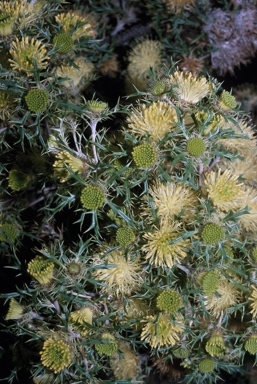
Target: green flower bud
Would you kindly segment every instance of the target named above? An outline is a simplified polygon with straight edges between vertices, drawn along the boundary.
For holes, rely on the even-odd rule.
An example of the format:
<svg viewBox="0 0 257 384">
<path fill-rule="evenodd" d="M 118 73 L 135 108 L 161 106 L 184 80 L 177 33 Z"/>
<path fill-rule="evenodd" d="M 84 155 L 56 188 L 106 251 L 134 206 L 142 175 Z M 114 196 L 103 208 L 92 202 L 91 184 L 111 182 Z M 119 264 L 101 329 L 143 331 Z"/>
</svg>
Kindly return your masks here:
<svg viewBox="0 0 257 384">
<path fill-rule="evenodd" d="M 36 113 L 44 111 L 46 109 L 48 102 L 48 94 L 46 91 L 37 89 L 31 89 L 25 98 L 25 100 L 29 110 Z"/>
<path fill-rule="evenodd" d="M 133 152 L 132 153 L 133 159 L 137 166 L 143 168 L 147 168 L 153 165 L 155 162 L 157 158 L 157 154 L 155 149 L 153 145 L 149 144 L 141 144 L 134 148 Z"/>
<path fill-rule="evenodd" d="M 153 83 L 150 89 L 150 93 L 154 96 L 157 96 L 162 94 L 166 92 L 164 91 L 167 91 L 167 85 L 165 81 L 159 80 Z"/>
<path fill-rule="evenodd" d="M 256 247 L 252 249 L 251 252 L 251 256 L 254 262 L 257 262 L 257 247 Z"/>
<path fill-rule="evenodd" d="M 13 243 L 16 239 L 18 235 L 18 233 L 14 225 L 13 224 L 5 223 L 4 224 L 0 224 L 0 241 L 5 242 L 11 242 Z"/>
<path fill-rule="evenodd" d="M 169 314 L 174 313 L 181 307 L 181 298 L 179 294 L 174 290 L 164 290 L 157 298 L 157 307 L 161 310 Z"/>
<path fill-rule="evenodd" d="M 209 373 L 213 371 L 215 367 L 215 363 L 210 359 L 205 359 L 201 361 L 200 360 L 199 366 L 199 370 L 203 373 Z"/>
<path fill-rule="evenodd" d="M 237 104 L 235 97 L 230 93 L 227 91 L 223 90 L 220 97 L 220 107 L 225 110 L 229 110 L 234 109 L 236 108 Z"/>
<path fill-rule="evenodd" d="M 74 261 L 72 262 L 70 262 L 67 266 L 67 273 L 71 276 L 75 276 L 79 275 L 82 269 L 82 266 L 78 263 Z"/>
<path fill-rule="evenodd" d="M 19 191 L 26 188 L 29 184 L 31 180 L 30 175 L 26 174 L 22 171 L 14 168 L 9 172 L 8 181 L 8 185 L 11 189 L 15 191 Z"/>
<path fill-rule="evenodd" d="M 66 53 L 72 50 L 73 45 L 73 41 L 71 36 L 69 34 L 65 33 L 62 33 L 54 37 L 53 41 L 54 47 L 58 49 L 58 52 L 62 53 Z"/>
<path fill-rule="evenodd" d="M 189 355 L 189 353 L 187 349 L 183 348 L 178 348 L 176 349 L 172 352 L 175 357 L 177 358 L 184 359 L 188 357 Z"/>
<path fill-rule="evenodd" d="M 218 225 L 214 223 L 207 223 L 203 228 L 201 233 L 201 237 L 204 243 L 208 244 L 212 244 L 210 245 L 217 243 L 223 239 L 225 235 L 224 230 Z"/>
<path fill-rule="evenodd" d="M 102 207 L 104 203 L 105 197 L 104 191 L 100 188 L 95 186 L 88 186 L 82 190 L 81 197 L 80 197 L 82 205 L 85 209 L 93 210 L 97 210 L 98 208 Z"/>
<path fill-rule="evenodd" d="M 104 112 L 107 109 L 108 105 L 107 103 L 100 101 L 94 100 L 90 100 L 92 101 L 87 101 L 86 104 L 87 109 L 91 111 L 91 112 L 100 113 Z"/>
<path fill-rule="evenodd" d="M 214 333 L 207 342 L 205 346 L 205 349 L 212 357 L 215 356 L 219 357 L 220 356 L 224 353 L 225 349 L 225 345 L 221 334 L 219 333 Z"/>
<path fill-rule="evenodd" d="M 118 245 L 124 246 L 128 245 L 134 241 L 135 239 L 135 235 L 131 227 L 126 226 L 118 229 L 116 235 L 116 241 L 120 244 Z"/>
<path fill-rule="evenodd" d="M 206 147 L 203 139 L 199 138 L 192 138 L 188 140 L 187 143 L 186 149 L 189 154 L 196 157 L 201 156 L 203 152 L 204 152 Z"/>
<path fill-rule="evenodd" d="M 218 275 L 214 272 L 212 271 L 208 271 L 210 272 L 205 273 L 203 277 L 202 278 L 202 287 L 205 292 L 206 295 L 211 295 L 216 289 L 218 285 L 218 281 L 219 279 Z"/>
<path fill-rule="evenodd" d="M 257 353 L 257 335 L 251 335 L 245 343 L 244 346 L 245 350 L 251 354 L 254 355 Z"/>
<path fill-rule="evenodd" d="M 116 351 L 117 351 L 118 347 L 114 337 L 110 334 L 108 333 L 104 333 L 102 336 L 102 340 L 106 342 L 104 343 L 96 344 L 95 347 L 97 351 L 101 356 L 103 354 L 109 356 L 113 355 Z"/>
</svg>

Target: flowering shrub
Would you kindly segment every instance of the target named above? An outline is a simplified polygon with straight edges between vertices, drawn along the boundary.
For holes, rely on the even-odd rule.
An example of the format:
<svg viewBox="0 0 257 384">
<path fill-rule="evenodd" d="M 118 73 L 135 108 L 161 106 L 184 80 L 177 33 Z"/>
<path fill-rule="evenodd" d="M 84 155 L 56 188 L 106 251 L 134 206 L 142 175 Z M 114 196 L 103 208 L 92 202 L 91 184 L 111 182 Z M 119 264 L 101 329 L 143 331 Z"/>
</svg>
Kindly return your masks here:
<svg viewBox="0 0 257 384">
<path fill-rule="evenodd" d="M 3 119 L 0 132 L 2 155 L 0 246 L 7 265 L 27 280 L 14 291 L 1 295 L 8 301 L 5 306 L 5 328 L 18 339 L 14 347 L 25 344 L 33 357 L 25 366 L 35 383 L 144 383 L 151 367 L 157 367 L 162 374 L 177 375 L 180 383 L 215 383 L 224 372 L 238 372 L 257 354 L 257 290 L 256 269 L 257 192 L 256 188 L 257 152 L 256 141 L 250 120 L 241 112 L 234 97 L 214 78 L 183 71 L 175 65 L 169 66 L 161 60 L 159 43 L 144 46 L 152 51 L 152 70 L 147 66 L 141 71 L 144 57 L 140 47 L 133 50 L 125 83 L 140 85 L 129 100 L 120 101 L 112 106 L 90 91 L 97 65 L 97 55 L 104 55 L 104 49 L 97 39 L 97 21 L 91 13 L 66 10 L 61 1 L 35 1 L 34 9 L 27 1 L 12 18 L 9 13 L 2 34 L 2 50 L 9 58 L 2 66 L 1 86 L 4 92 L 1 97 L 0 112 Z M 192 7 L 194 2 L 175 2 L 174 8 L 167 0 L 167 8 L 180 12 L 183 5 Z M 8 7 L 21 4 L 18 0 L 4 2 L 8 13 Z M 18 366 L 6 380 L 11 383 L 19 370 Z M 137 62 L 138 49 L 142 60 Z M 95 56 L 90 52 L 99 50 Z"/>
</svg>

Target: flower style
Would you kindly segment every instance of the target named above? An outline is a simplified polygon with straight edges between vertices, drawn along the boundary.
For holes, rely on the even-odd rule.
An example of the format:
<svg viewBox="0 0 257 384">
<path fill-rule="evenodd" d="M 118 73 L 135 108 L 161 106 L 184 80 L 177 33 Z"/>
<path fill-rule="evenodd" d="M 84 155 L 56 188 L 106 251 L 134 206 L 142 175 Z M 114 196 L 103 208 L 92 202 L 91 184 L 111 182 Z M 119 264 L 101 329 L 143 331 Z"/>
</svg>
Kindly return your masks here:
<svg viewBox="0 0 257 384">
<path fill-rule="evenodd" d="M 190 245 L 189 239 L 186 240 L 180 239 L 179 224 L 175 223 L 165 223 L 159 230 L 155 227 L 156 230 L 153 232 L 148 232 L 142 237 L 147 241 L 142 247 L 142 251 L 146 253 L 146 258 L 152 265 L 156 266 L 167 267 L 171 268 L 175 265 L 180 263 L 187 255 L 188 250 Z M 172 244 L 169 243 L 177 239 L 179 239 Z"/>
<path fill-rule="evenodd" d="M 251 300 L 251 305 L 250 303 L 251 308 L 252 308 L 250 312 L 254 318 L 257 316 L 257 287 L 256 287 L 252 285 L 251 286 L 252 290 L 251 295 L 249 298 L 250 302 Z"/>
<path fill-rule="evenodd" d="M 44 343 L 42 351 L 40 353 L 41 357 L 41 361 L 43 365 L 56 373 L 60 372 L 62 370 L 70 365 L 71 361 L 71 355 L 69 346 L 62 340 L 58 340 L 54 338 L 50 338 L 52 339 L 47 339 Z"/>
<path fill-rule="evenodd" d="M 48 61 L 50 57 L 46 55 L 47 50 L 45 45 L 39 41 L 33 38 L 29 39 L 29 37 L 23 37 L 20 42 L 16 37 L 16 40 L 12 42 L 10 53 L 12 57 L 9 61 L 11 66 L 14 70 L 23 71 L 29 76 L 32 76 L 34 69 L 34 61 L 38 69 L 44 69 L 47 67 Z"/>
<path fill-rule="evenodd" d="M 147 87 L 149 79 L 148 78 L 148 72 L 151 68 L 158 69 L 161 64 L 161 56 L 162 46 L 160 42 L 152 40 L 146 39 L 139 43 L 133 48 L 128 57 L 129 63 L 127 70 L 128 75 L 126 80 L 128 91 L 134 91 L 133 84 L 138 90 L 145 91 Z"/>
<path fill-rule="evenodd" d="M 152 141 L 156 143 L 164 138 L 168 133 L 172 132 L 176 129 L 174 124 L 178 121 L 177 117 L 176 110 L 167 103 L 158 101 L 149 106 L 141 105 L 140 109 L 134 109 L 130 115 L 127 120 L 129 128 L 135 136 L 140 137 L 147 135 L 149 135 Z"/>
<path fill-rule="evenodd" d="M 157 316 L 147 316 L 146 318 L 147 322 L 142 330 L 141 336 L 141 340 L 146 342 L 150 344 L 152 348 L 166 347 L 175 345 L 181 338 L 184 328 L 184 320 L 183 316 L 179 314 L 175 315 L 174 320 L 171 320 L 169 316 L 165 314 L 161 313 Z"/>
<path fill-rule="evenodd" d="M 218 357 L 222 356 L 225 350 L 225 346 L 222 335 L 218 332 L 214 333 L 213 333 L 210 338 L 207 342 L 205 346 L 206 351 L 213 357 L 215 356 Z"/>
<path fill-rule="evenodd" d="M 8 311 L 6 315 L 5 320 L 11 320 L 18 319 L 22 317 L 24 313 L 24 306 L 23 306 L 13 298 L 10 299 L 9 307 Z"/>
<path fill-rule="evenodd" d="M 104 355 L 111 356 L 117 351 L 118 347 L 118 346 L 115 340 L 115 337 L 109 333 L 103 333 L 101 337 L 101 339 L 105 342 L 103 343 L 95 344 L 95 348 L 100 355 Z"/>
<path fill-rule="evenodd" d="M 244 191 L 244 195 L 242 196 L 239 209 L 244 209 L 246 206 L 249 210 L 249 213 L 244 214 L 239 216 L 238 221 L 242 228 L 246 230 L 247 231 L 255 231 L 257 228 L 257 192 L 252 188 L 248 187 L 244 187 L 243 189 Z"/>
<path fill-rule="evenodd" d="M 40 256 L 36 256 L 35 258 L 28 263 L 27 272 L 38 281 L 41 285 L 45 285 L 49 284 L 52 280 L 53 276 L 53 271 L 55 266 L 54 263 L 49 260 L 45 259 L 44 258 Z"/>
<path fill-rule="evenodd" d="M 223 278 L 218 281 L 217 287 L 215 290 L 218 294 L 213 293 L 206 296 L 204 301 L 205 307 L 216 319 L 223 315 L 224 311 L 235 306 L 239 302 L 241 297 L 241 293 L 237 289 L 234 283 L 227 280 L 227 279 Z"/>
<path fill-rule="evenodd" d="M 192 218 L 195 207 L 198 205 L 198 201 L 196 193 L 192 189 L 185 185 L 172 183 L 168 183 L 164 185 L 160 183 L 156 183 L 156 184 L 149 188 L 149 194 L 153 197 L 154 201 L 154 205 L 157 210 L 158 217 L 160 218 L 161 222 L 167 222 L 172 220 L 183 211 L 181 219 L 185 221 L 189 220 Z"/>
<path fill-rule="evenodd" d="M 106 284 L 106 286 L 101 289 L 106 292 L 115 296 L 119 296 L 130 295 L 132 291 L 138 287 L 142 280 L 140 276 L 141 267 L 138 261 L 136 260 L 127 259 L 124 255 L 123 251 L 119 249 L 120 250 L 114 250 L 109 253 L 107 257 L 107 263 L 106 268 L 98 269 L 95 270 L 94 275 L 95 279 Z M 98 259 L 100 260 L 96 260 L 96 265 L 104 263 L 104 260 Z"/>
<path fill-rule="evenodd" d="M 131 349 L 128 343 L 122 341 L 118 343 L 118 349 L 122 352 L 123 358 L 116 352 L 110 356 L 110 365 L 116 379 L 119 380 L 136 380 L 139 363 L 139 359 L 135 352 Z"/>
<path fill-rule="evenodd" d="M 70 175 L 70 173 L 67 167 L 68 166 L 74 173 L 78 172 L 79 174 L 83 173 L 86 169 L 86 163 L 82 160 L 76 157 L 71 155 L 68 151 L 62 151 L 57 154 L 56 155 L 57 160 L 55 161 L 53 165 L 54 171 L 54 176 L 60 179 L 60 182 L 63 183 L 67 181 Z"/>
<path fill-rule="evenodd" d="M 173 87 L 174 92 L 180 101 L 191 104 L 195 104 L 202 100 L 205 97 L 209 95 L 211 90 L 211 86 L 205 77 L 198 78 L 192 75 L 192 73 L 187 73 L 180 71 L 175 71 L 168 79 L 169 84 Z"/>
<path fill-rule="evenodd" d="M 92 81 L 95 70 L 94 64 L 89 61 L 86 61 L 84 57 L 80 56 L 74 59 L 74 65 L 64 65 L 57 67 L 56 72 L 57 76 L 64 79 L 61 83 L 61 86 L 65 87 L 66 91 L 75 96 L 80 93 L 80 91 L 89 85 L 90 81 Z"/>
<path fill-rule="evenodd" d="M 89 15 L 84 16 L 77 14 L 73 12 L 66 12 L 68 13 L 64 13 L 58 14 L 55 18 L 56 22 L 61 26 L 64 33 L 71 34 L 73 41 L 80 39 L 82 37 L 86 37 L 91 38 L 95 37 L 96 33 L 97 32 L 93 29 L 92 22 L 92 17 Z"/>
<path fill-rule="evenodd" d="M 223 173 L 220 168 L 217 172 L 210 172 L 206 177 L 204 182 L 208 195 L 212 202 L 214 206 L 218 208 L 219 210 L 227 212 L 231 210 L 234 211 L 238 210 L 240 204 L 240 200 L 244 193 L 241 187 L 242 187 L 243 183 L 238 183 L 238 176 L 232 175 L 232 171 L 226 169 Z"/>
<path fill-rule="evenodd" d="M 171 290 L 164 290 L 157 298 L 157 307 L 162 311 L 168 314 L 176 313 L 179 308 L 180 308 L 182 304 L 180 295 L 175 290 L 169 289 Z"/>
</svg>

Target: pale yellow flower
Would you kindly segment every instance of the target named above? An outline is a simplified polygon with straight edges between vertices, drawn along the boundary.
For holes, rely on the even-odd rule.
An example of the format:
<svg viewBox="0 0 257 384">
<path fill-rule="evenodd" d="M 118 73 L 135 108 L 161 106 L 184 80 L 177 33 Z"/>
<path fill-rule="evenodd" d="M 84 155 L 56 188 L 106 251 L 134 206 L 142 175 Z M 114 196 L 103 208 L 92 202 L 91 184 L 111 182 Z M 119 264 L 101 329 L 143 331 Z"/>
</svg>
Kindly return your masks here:
<svg viewBox="0 0 257 384">
<path fill-rule="evenodd" d="M 220 168 L 217 173 L 213 171 L 206 175 L 204 183 L 208 194 L 208 196 L 211 200 L 214 206 L 221 210 L 226 212 L 232 210 L 238 210 L 240 203 L 240 199 L 244 193 L 241 187 L 243 184 L 238 182 L 238 176 L 233 175 L 231 170 L 225 170 L 223 173 Z"/>
<path fill-rule="evenodd" d="M 243 179 L 244 183 L 247 185 L 254 185 L 256 181 L 257 169 L 257 154 L 255 155 L 251 152 L 249 152 L 244 154 L 244 158 L 239 158 L 232 160 L 234 161 L 227 160 L 223 160 L 221 164 L 220 165 L 223 170 L 228 169 L 230 169 L 232 173 L 233 174 Z"/>
<path fill-rule="evenodd" d="M 51 58 L 46 54 L 47 50 L 45 45 L 39 41 L 32 38 L 31 39 L 27 36 L 22 38 L 20 42 L 17 38 L 11 43 L 10 53 L 12 57 L 9 61 L 11 66 L 14 70 L 23 71 L 29 76 L 32 76 L 34 68 L 34 63 L 35 61 L 38 69 L 44 69 L 47 67 L 48 61 Z"/>
<path fill-rule="evenodd" d="M 10 299 L 9 307 L 8 311 L 6 315 L 5 320 L 9 320 L 18 319 L 22 317 L 24 313 L 24 306 L 23 306 L 13 298 Z"/>
<path fill-rule="evenodd" d="M 152 141 L 157 142 L 161 140 L 169 133 L 173 132 L 176 128 L 175 124 L 178 120 L 176 110 L 167 103 L 158 101 L 149 106 L 143 104 L 140 109 L 134 109 L 130 115 L 127 120 L 129 129 L 138 137 L 149 135 Z"/>
<path fill-rule="evenodd" d="M 172 183 L 167 183 L 166 185 L 159 183 L 157 183 L 149 189 L 149 193 L 153 198 L 154 207 L 157 209 L 157 214 L 161 221 L 162 222 L 166 222 L 172 220 L 183 211 L 181 218 L 181 220 L 187 221 L 192 219 L 193 214 L 194 210 L 199 203 L 198 202 L 197 194 L 189 187 L 185 185 Z M 148 210 L 147 208 L 146 214 Z"/>
<path fill-rule="evenodd" d="M 137 289 L 143 279 L 140 277 L 141 267 L 138 260 L 127 259 L 124 255 L 123 250 L 118 249 L 110 252 L 107 256 L 107 267 L 109 268 L 96 269 L 94 273 L 94 278 L 107 285 L 101 289 L 102 291 L 112 295 L 119 296 L 130 295 L 133 290 Z M 101 260 L 100 258 L 95 260 L 95 265 L 104 264 L 106 260 Z"/>
<path fill-rule="evenodd" d="M 110 365 L 116 379 L 119 380 L 136 380 L 137 376 L 137 372 L 139 367 L 139 358 L 134 351 L 130 348 L 130 344 L 122 341 L 118 343 L 118 348 L 122 353 L 123 357 L 116 352 L 110 356 Z"/>
<path fill-rule="evenodd" d="M 153 232 L 147 232 L 143 237 L 146 242 L 142 247 L 142 251 L 146 254 L 146 258 L 152 265 L 156 266 L 167 267 L 171 268 L 175 265 L 180 263 L 187 255 L 187 252 L 190 245 L 189 240 L 185 240 L 179 239 L 181 235 L 179 232 L 179 224 L 175 223 L 165 223 L 159 230 L 155 227 L 156 230 Z M 178 239 L 174 244 L 169 244 L 176 239 Z"/>
<path fill-rule="evenodd" d="M 224 278 L 218 281 L 218 285 L 214 293 L 205 297 L 204 303 L 207 310 L 216 318 L 222 316 L 226 310 L 236 305 L 240 300 L 241 296 L 241 292 L 239 292 L 234 283 Z"/>
<path fill-rule="evenodd" d="M 71 36 L 73 40 L 77 40 L 81 38 L 81 37 L 85 37 L 92 38 L 96 36 L 96 32 L 93 27 L 92 24 L 92 16 L 90 15 L 82 15 L 78 13 L 74 12 L 68 12 L 66 13 L 62 13 L 55 16 L 55 19 L 58 24 L 62 27 L 62 31 L 66 33 L 71 34 Z"/>
<path fill-rule="evenodd" d="M 160 42 L 152 40 L 146 39 L 135 46 L 131 51 L 128 57 L 129 64 L 127 68 L 126 85 L 128 93 L 134 93 L 135 89 L 133 85 L 141 91 L 145 91 L 147 87 L 149 80 L 149 69 L 154 68 L 155 70 L 159 68 L 161 64 L 161 56 L 162 46 Z"/>
<path fill-rule="evenodd" d="M 150 316 L 146 317 L 147 322 L 142 330 L 141 336 L 141 340 L 146 342 L 150 344 L 152 348 L 166 347 L 175 345 L 178 341 L 182 338 L 184 329 L 184 319 L 181 314 L 177 314 L 174 316 L 174 320 L 171 320 L 169 316 L 165 314 L 161 313 L 157 316 Z"/>
<path fill-rule="evenodd" d="M 255 317 L 257 316 L 257 288 L 255 286 L 251 285 L 252 290 L 251 295 L 249 298 L 249 299 L 251 302 L 250 306 L 252 308 L 250 312 L 254 318 Z"/>
<path fill-rule="evenodd" d="M 250 187 L 245 186 L 243 189 L 244 190 L 244 194 L 241 200 L 239 209 L 243 209 L 247 207 L 248 207 L 249 211 L 250 212 L 239 216 L 238 219 L 239 224 L 247 231 L 256 231 L 257 227 L 257 191 L 254 189 Z"/>
<path fill-rule="evenodd" d="M 189 72 L 186 73 L 181 71 L 175 71 L 168 79 L 168 83 L 173 87 L 173 91 L 179 100 L 191 104 L 195 104 L 202 100 L 202 99 L 210 94 L 211 90 L 211 85 L 205 77 L 198 78 L 194 76 Z"/>
<path fill-rule="evenodd" d="M 55 161 L 53 165 L 54 171 L 54 176 L 60 179 L 60 182 L 65 182 L 68 180 L 70 173 L 67 167 L 68 166 L 74 173 L 79 172 L 77 173 L 82 174 L 88 167 L 84 160 L 81 159 L 71 155 L 69 152 L 65 151 L 60 151 L 56 156 L 57 160 Z"/>
</svg>

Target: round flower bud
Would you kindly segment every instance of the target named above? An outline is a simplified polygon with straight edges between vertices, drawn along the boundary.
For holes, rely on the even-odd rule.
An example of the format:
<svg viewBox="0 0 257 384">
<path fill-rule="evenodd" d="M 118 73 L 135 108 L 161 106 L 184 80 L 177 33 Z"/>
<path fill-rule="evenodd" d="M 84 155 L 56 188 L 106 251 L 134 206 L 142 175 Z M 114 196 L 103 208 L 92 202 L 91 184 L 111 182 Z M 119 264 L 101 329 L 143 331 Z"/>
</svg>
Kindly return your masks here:
<svg viewBox="0 0 257 384">
<path fill-rule="evenodd" d="M 201 233 L 201 237 L 204 243 L 212 245 L 213 244 L 217 243 L 223 239 L 225 234 L 223 229 L 218 225 L 214 223 L 207 223 L 203 228 Z"/>
<path fill-rule="evenodd" d="M 95 100 L 91 100 L 86 103 L 86 107 L 92 112 L 98 113 L 102 113 L 103 111 L 107 109 L 108 105 L 107 103 L 100 101 Z"/>
<path fill-rule="evenodd" d="M 94 210 L 95 210 L 103 206 L 105 197 L 105 195 L 102 189 L 98 187 L 94 186 L 88 186 L 82 190 L 81 197 L 80 197 L 82 205 L 85 209 Z"/>
<path fill-rule="evenodd" d="M 41 285 L 46 285 L 50 283 L 53 277 L 54 263 L 49 260 L 45 259 L 44 258 L 40 256 L 36 256 L 33 260 L 31 260 L 28 264 L 27 272 L 38 281 Z"/>
<path fill-rule="evenodd" d="M 200 138 L 192 138 L 187 141 L 186 149 L 189 154 L 196 157 L 201 156 L 203 152 L 204 152 L 206 147 L 205 146 L 204 140 Z"/>
<path fill-rule="evenodd" d="M 227 91 L 223 90 L 223 91 L 221 94 L 219 102 L 220 107 L 224 110 L 228 110 L 235 109 L 237 105 L 235 97 L 230 93 Z"/>
<path fill-rule="evenodd" d="M 205 346 L 205 349 L 212 357 L 215 356 L 219 357 L 220 356 L 224 353 L 225 349 L 225 345 L 221 334 L 219 333 L 213 333 L 210 338 L 207 342 Z"/>
<path fill-rule="evenodd" d="M 218 275 L 214 272 L 212 271 L 208 271 L 210 272 L 205 273 L 203 277 L 202 278 L 202 287 L 205 292 L 206 295 L 211 295 L 216 289 L 218 285 L 218 279 L 219 279 Z"/>
<path fill-rule="evenodd" d="M 114 337 L 109 333 L 104 333 L 102 336 L 102 340 L 105 341 L 104 343 L 96 344 L 95 347 L 97 351 L 100 355 L 105 355 L 110 356 L 117 351 L 118 347 Z"/>
<path fill-rule="evenodd" d="M 71 361 L 71 356 L 70 352 L 69 347 L 66 343 L 61 340 L 51 339 L 49 339 L 44 342 L 43 349 L 40 353 L 41 357 L 41 361 L 44 366 L 55 372 L 53 373 L 57 373 L 59 372 L 70 365 Z"/>
<path fill-rule="evenodd" d="M 80 274 L 81 272 L 82 266 L 78 263 L 74 261 L 70 262 L 67 266 L 67 273 L 71 276 L 76 276 Z"/>
<path fill-rule="evenodd" d="M 189 353 L 187 349 L 183 348 L 178 348 L 176 349 L 172 352 L 175 357 L 177 358 L 184 359 L 188 357 L 189 355 Z"/>
<path fill-rule="evenodd" d="M 254 355 L 257 353 L 257 335 L 251 335 L 245 343 L 244 346 L 245 350 L 251 354 Z"/>
<path fill-rule="evenodd" d="M 128 245 L 134 241 L 135 239 L 135 235 L 131 227 L 127 226 L 126 227 L 122 227 L 117 230 L 116 237 L 116 241 L 120 244 L 118 245 L 124 246 Z"/>
<path fill-rule="evenodd" d="M 11 242 L 13 243 L 16 239 L 18 235 L 18 233 L 14 225 L 9 223 L 2 223 L 4 224 L 0 224 L 0 241 L 5 242 Z"/>
<path fill-rule="evenodd" d="M 149 144 L 141 144 L 134 148 L 133 152 L 132 153 L 133 159 L 137 166 L 143 168 L 147 168 L 153 165 L 155 162 L 157 158 L 157 154 L 155 149 L 153 145 Z"/>
<path fill-rule="evenodd" d="M 69 34 L 65 33 L 62 33 L 54 37 L 53 41 L 54 47 L 58 49 L 58 52 L 63 53 L 65 53 L 70 52 L 73 46 L 73 42 L 72 38 Z"/>
<path fill-rule="evenodd" d="M 15 191 L 19 191 L 26 188 L 29 184 L 31 180 L 30 176 L 19 169 L 14 168 L 9 172 L 8 181 L 8 185 L 11 189 Z"/>
<path fill-rule="evenodd" d="M 181 299 L 179 294 L 174 290 L 164 290 L 157 298 L 157 307 L 161 310 L 169 314 L 174 313 L 181 307 Z"/>
<path fill-rule="evenodd" d="M 152 85 L 150 89 L 150 93 L 154 96 L 157 96 L 163 94 L 167 90 L 167 86 L 166 82 L 161 80 L 156 80 Z"/>
<path fill-rule="evenodd" d="M 199 366 L 199 370 L 203 373 L 209 373 L 213 371 L 215 367 L 215 363 L 210 359 L 205 359 L 201 361 L 200 360 Z"/>
<path fill-rule="evenodd" d="M 46 91 L 37 89 L 31 89 L 25 98 L 25 100 L 29 110 L 36 113 L 44 111 L 46 109 L 48 102 L 48 94 Z"/>
</svg>

